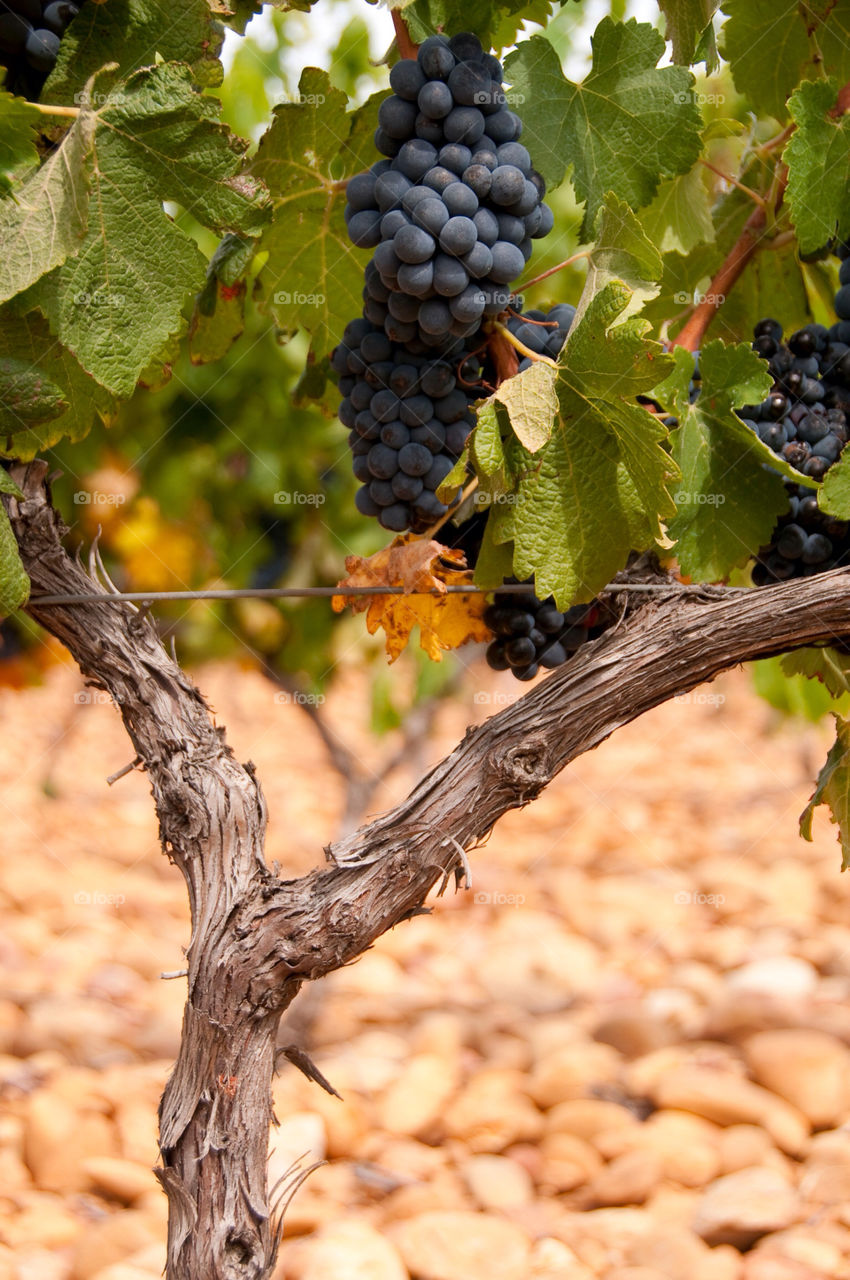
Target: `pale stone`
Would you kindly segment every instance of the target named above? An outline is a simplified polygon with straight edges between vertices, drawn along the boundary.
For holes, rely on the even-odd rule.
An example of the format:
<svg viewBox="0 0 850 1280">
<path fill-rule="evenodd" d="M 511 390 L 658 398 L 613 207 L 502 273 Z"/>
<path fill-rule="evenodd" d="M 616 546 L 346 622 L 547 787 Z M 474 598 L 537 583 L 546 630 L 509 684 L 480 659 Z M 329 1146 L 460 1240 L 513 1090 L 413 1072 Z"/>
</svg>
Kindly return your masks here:
<svg viewBox="0 0 850 1280">
<path fill-rule="evenodd" d="M 300 1244 L 294 1264 L 287 1267 L 287 1275 L 290 1280 L 390 1280 L 407 1280 L 408 1273 L 395 1246 L 388 1239 L 367 1223 L 352 1218 L 338 1220 L 325 1226 L 314 1236 Z"/>
<path fill-rule="evenodd" d="M 113 1126 L 105 1116 L 95 1111 L 80 1111 L 56 1093 L 41 1090 L 32 1095 L 27 1108 L 24 1144 L 24 1159 L 37 1185 L 44 1189 L 68 1192 L 85 1190 L 89 1180 L 82 1166 L 88 1156 L 116 1155 L 116 1136 Z"/>
<path fill-rule="evenodd" d="M 473 1277 L 489 1280 L 528 1280 L 530 1246 L 526 1235 L 511 1223 L 491 1215 L 448 1211 L 425 1213 L 394 1226 L 390 1233 L 412 1275 L 426 1277 L 430 1280 L 469 1280 Z"/>
<path fill-rule="evenodd" d="M 614 1159 L 594 1177 L 587 1190 L 588 1201 L 596 1207 L 624 1206 L 643 1203 L 662 1178 L 662 1163 L 655 1152 L 634 1150 L 626 1153 Z"/>
<path fill-rule="evenodd" d="M 787 1227 L 797 1219 L 800 1206 L 799 1195 L 787 1179 L 770 1169 L 749 1168 L 721 1177 L 707 1187 L 700 1202 L 693 1224 L 694 1229 L 709 1245 L 726 1243 L 747 1248 L 764 1235 Z"/>
<path fill-rule="evenodd" d="M 94 1156 L 82 1161 L 81 1168 L 93 1189 L 128 1204 L 133 1202 L 155 1190 L 158 1185 L 152 1170 L 134 1162 L 118 1158 L 105 1156 Z"/>
<path fill-rule="evenodd" d="M 760 1126 L 749 1124 L 734 1124 L 720 1130 L 718 1142 L 721 1162 L 721 1173 L 730 1173 L 749 1166 L 762 1163 L 769 1152 L 776 1150 L 769 1136 Z"/>
<path fill-rule="evenodd" d="M 458 1062 L 456 1058 L 433 1054 L 420 1054 L 413 1058 L 402 1070 L 381 1101 L 378 1108 L 378 1120 L 382 1128 L 391 1133 L 414 1137 L 433 1126 L 440 1117 L 458 1088 L 459 1080 Z"/>
<path fill-rule="evenodd" d="M 587 1097 L 599 1083 L 615 1083 L 618 1077 L 621 1064 L 621 1057 L 611 1046 L 592 1042 L 579 1042 L 556 1049 L 536 1063 L 527 1084 L 529 1094 L 540 1107 L 548 1109 L 567 1100 Z"/>
<path fill-rule="evenodd" d="M 324 1123 L 321 1116 L 313 1112 L 305 1111 L 287 1116 L 276 1129 L 272 1129 L 270 1134 L 268 1168 L 268 1185 L 273 1186 L 290 1174 L 295 1166 L 304 1169 L 317 1162 L 324 1160 L 326 1155 L 326 1140 Z"/>
<path fill-rule="evenodd" d="M 522 1093 L 523 1075 L 515 1071 L 490 1070 L 479 1072 L 448 1108 L 443 1118 L 445 1133 L 466 1143 L 470 1150 L 477 1153 L 497 1153 L 516 1142 L 536 1141 L 541 1135 L 544 1127 L 544 1117 Z"/>
<path fill-rule="evenodd" d="M 759 992 L 782 1000 L 810 998 L 815 992 L 819 979 L 818 972 L 811 963 L 796 956 L 780 955 L 758 958 L 726 974 L 726 984 L 732 990 L 738 992 Z"/>
<path fill-rule="evenodd" d="M 535 1242 L 531 1254 L 528 1280 L 594 1280 L 594 1274 L 565 1243 L 552 1237 L 543 1237 Z"/>
<path fill-rule="evenodd" d="M 652 1096 L 657 1106 L 689 1111 L 720 1124 L 753 1123 L 763 1126 L 781 1149 L 789 1154 L 798 1155 L 806 1148 L 811 1126 L 801 1112 L 783 1099 L 756 1084 L 727 1072 L 698 1067 L 682 1066 L 658 1080 Z"/>
<path fill-rule="evenodd" d="M 557 1104 L 546 1115 L 546 1133 L 569 1133 L 586 1141 L 592 1141 L 600 1134 L 615 1130 L 639 1128 L 639 1121 L 633 1112 L 615 1102 L 593 1098 L 576 1098 Z"/>
<path fill-rule="evenodd" d="M 540 1185 L 556 1192 L 567 1192 L 585 1184 L 601 1171 L 604 1163 L 595 1149 L 581 1139 L 567 1133 L 550 1133 L 544 1138 L 540 1146 L 541 1160 L 538 1177 Z"/>
<path fill-rule="evenodd" d="M 87 1226 L 86 1230 L 78 1239 L 74 1248 L 72 1271 L 73 1280 L 91 1280 L 98 1272 L 115 1263 L 125 1261 L 139 1250 L 157 1241 L 157 1230 L 146 1215 L 136 1210 L 126 1210 L 111 1215 L 107 1218 Z"/>
<path fill-rule="evenodd" d="M 793 1028 L 762 1032 L 749 1038 L 742 1046 L 753 1076 L 761 1084 L 797 1107 L 816 1128 L 831 1127 L 846 1119 L 850 1102 L 850 1052 L 840 1040 L 823 1032 L 801 1028 Z"/>
<path fill-rule="evenodd" d="M 534 1187 L 528 1172 L 514 1160 L 503 1156 L 486 1154 L 472 1157 L 463 1164 L 461 1172 L 473 1196 L 483 1209 L 498 1212 L 518 1208 L 530 1202 L 534 1196 Z"/>
</svg>

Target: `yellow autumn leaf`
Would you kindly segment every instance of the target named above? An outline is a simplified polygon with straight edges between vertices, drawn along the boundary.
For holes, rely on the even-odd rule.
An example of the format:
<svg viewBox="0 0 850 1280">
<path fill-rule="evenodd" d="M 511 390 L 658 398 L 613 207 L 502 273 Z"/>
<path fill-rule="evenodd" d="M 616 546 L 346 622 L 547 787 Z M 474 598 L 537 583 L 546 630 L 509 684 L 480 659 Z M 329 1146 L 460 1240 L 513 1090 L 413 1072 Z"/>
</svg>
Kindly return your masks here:
<svg viewBox="0 0 850 1280">
<path fill-rule="evenodd" d="M 347 604 L 356 612 L 367 612 L 367 628 L 371 635 L 382 627 L 386 636 L 385 646 L 390 662 L 394 661 L 408 644 L 414 627 L 419 626 L 421 647 L 433 661 L 441 661 L 443 650 L 457 648 L 466 643 L 490 640 L 491 634 L 483 620 L 486 599 L 480 593 L 447 593 L 447 586 L 472 586 L 472 575 L 461 552 L 444 547 L 435 541 L 405 534 L 369 558 L 353 556 L 346 559 L 347 578 L 339 583 L 339 587 L 384 586 L 399 588 L 402 594 L 365 596 L 340 595 L 333 598 L 333 609 L 339 613 Z"/>
</svg>

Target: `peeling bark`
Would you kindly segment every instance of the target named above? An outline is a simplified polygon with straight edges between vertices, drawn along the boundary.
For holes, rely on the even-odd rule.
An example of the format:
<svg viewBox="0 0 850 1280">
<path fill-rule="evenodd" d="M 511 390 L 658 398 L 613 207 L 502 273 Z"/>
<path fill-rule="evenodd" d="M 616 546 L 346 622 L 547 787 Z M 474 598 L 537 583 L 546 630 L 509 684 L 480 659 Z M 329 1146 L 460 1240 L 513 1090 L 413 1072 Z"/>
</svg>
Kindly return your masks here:
<svg viewBox="0 0 850 1280">
<path fill-rule="evenodd" d="M 62 607 L 27 606 L 30 614 L 68 647 L 86 678 L 112 695 L 151 784 L 164 851 L 186 878 L 192 913 L 192 936 L 188 951 L 188 993 L 180 1052 L 160 1106 L 161 1181 L 169 1200 L 168 1280 L 260 1280 L 273 1270 L 277 1235 L 265 1178 L 275 1040 L 279 1019 L 305 980 L 317 978 L 358 957 L 381 933 L 417 913 L 432 887 L 462 875 L 466 851 L 482 840 L 505 811 L 529 804 L 566 764 L 642 713 L 744 661 L 850 636 L 850 571 L 839 571 L 719 599 L 671 587 L 669 596 L 628 600 L 629 616 L 516 702 L 475 729 L 390 812 L 327 848 L 329 867 L 292 881 L 273 876 L 264 863 L 265 805 L 252 765 L 236 762 L 201 695 L 162 647 L 151 621 L 131 604 L 94 603 Z M 94 562 L 90 575 L 60 545 L 64 531 L 45 487 L 46 464 L 37 462 L 13 472 L 26 497 L 4 498 L 35 595 L 97 592 L 108 596 Z"/>
</svg>

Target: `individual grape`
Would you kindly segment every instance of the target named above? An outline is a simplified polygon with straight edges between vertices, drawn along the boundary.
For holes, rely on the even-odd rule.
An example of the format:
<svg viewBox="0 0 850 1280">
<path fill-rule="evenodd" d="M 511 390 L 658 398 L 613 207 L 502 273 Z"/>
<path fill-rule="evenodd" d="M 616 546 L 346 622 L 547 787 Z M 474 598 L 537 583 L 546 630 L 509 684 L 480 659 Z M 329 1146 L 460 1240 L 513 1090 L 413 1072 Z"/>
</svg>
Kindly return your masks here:
<svg viewBox="0 0 850 1280">
<path fill-rule="evenodd" d="M 379 209 L 383 212 L 398 207 L 401 203 L 405 194 L 412 185 L 411 181 L 400 172 L 392 170 L 376 178 L 374 193 L 374 197 Z"/>
<path fill-rule="evenodd" d="M 512 667 L 505 654 L 504 645 L 498 640 L 491 643 L 486 650 L 486 662 L 491 669 L 498 672 L 508 670 Z"/>
<path fill-rule="evenodd" d="M 425 40 L 418 50 L 417 59 L 420 68 L 428 79 L 438 80 L 447 78 L 450 74 L 455 65 L 456 60 L 450 48 L 448 39 L 440 35 L 435 35 Z"/>
<path fill-rule="evenodd" d="M 396 158 L 397 171 L 413 182 L 418 182 L 436 164 L 437 150 L 433 144 L 422 139 L 414 138 L 403 143 Z"/>
<path fill-rule="evenodd" d="M 447 116 L 454 106 L 454 100 L 448 85 L 438 79 L 429 81 L 424 81 L 417 98 L 418 108 L 426 116 L 433 120 L 441 120 Z"/>
<path fill-rule="evenodd" d="M 394 495 L 399 499 L 406 502 L 414 501 L 422 493 L 424 486 L 423 481 L 420 477 L 409 475 L 402 471 L 398 471 L 391 481 Z"/>
<path fill-rule="evenodd" d="M 458 257 L 470 251 L 477 241 L 477 231 L 474 223 L 470 218 L 461 216 L 453 216 L 447 221 L 440 234 L 439 241 L 440 248 L 445 252 Z"/>
<path fill-rule="evenodd" d="M 46 74 L 52 70 L 57 57 L 61 42 L 60 37 L 52 31 L 42 28 L 30 30 L 26 38 L 24 49 L 26 61 L 35 71 Z"/>
<path fill-rule="evenodd" d="M 403 422 L 395 420 L 383 425 L 380 431 L 380 442 L 397 451 L 410 441 L 410 430 Z"/>
<path fill-rule="evenodd" d="M 432 298 L 422 303 L 419 309 L 418 321 L 421 329 L 427 334 L 440 335 L 447 333 L 451 324 L 452 314 L 447 303 L 440 298 Z"/>
<path fill-rule="evenodd" d="M 836 313 L 840 320 L 845 321 L 850 321 L 850 285 L 842 285 L 839 289 L 835 296 L 834 304 Z"/>
<path fill-rule="evenodd" d="M 491 170 L 482 164 L 471 164 L 461 172 L 460 176 L 465 189 L 470 190 L 476 198 L 476 204 L 487 196 L 490 190 L 491 182 Z"/>
<path fill-rule="evenodd" d="M 462 292 L 451 299 L 449 306 L 452 315 L 455 319 L 466 323 L 470 323 L 477 320 L 483 315 L 485 302 L 484 294 L 480 288 L 473 284 L 469 284 Z"/>
<path fill-rule="evenodd" d="M 432 260 L 416 264 L 403 263 L 399 268 L 397 275 L 398 286 L 408 294 L 418 299 L 424 298 L 430 294 L 433 286 L 434 267 Z"/>
<path fill-rule="evenodd" d="M 436 165 L 425 174 L 423 181 L 425 187 L 442 196 L 450 185 L 459 183 L 458 176 L 442 166 Z"/>
<path fill-rule="evenodd" d="M 413 136 L 414 126 L 417 114 L 417 106 L 412 102 L 395 95 L 385 99 L 380 105 L 378 112 L 378 119 L 379 127 L 391 138 L 405 141 Z"/>
<path fill-rule="evenodd" d="M 371 446 L 368 456 L 369 470 L 375 479 L 390 480 L 399 468 L 400 460 L 400 453 L 379 441 Z"/>
<path fill-rule="evenodd" d="M 478 62 L 483 58 L 484 52 L 480 40 L 476 35 L 467 32 L 456 35 L 450 38 L 449 47 L 456 58 L 459 62 L 468 61 Z"/>
<path fill-rule="evenodd" d="M 381 526 L 392 532 L 403 532 L 409 526 L 409 511 L 406 504 L 397 503 L 383 508 L 378 515 L 378 521 Z"/>
<path fill-rule="evenodd" d="M 363 515 L 369 517 L 377 517 L 382 509 L 375 501 L 370 494 L 368 486 L 363 485 L 356 491 L 354 500 L 357 510 Z"/>
<path fill-rule="evenodd" d="M 471 163 L 472 153 L 468 147 L 460 143 L 451 143 L 442 147 L 438 155 L 438 164 L 456 175 L 460 176 Z"/>
<path fill-rule="evenodd" d="M 434 120 L 420 112 L 417 116 L 414 127 L 415 136 L 439 148 L 444 141 L 444 135 L 441 121 Z"/>
<path fill-rule="evenodd" d="M 478 240 L 470 251 L 461 257 L 460 261 L 470 277 L 480 281 L 489 275 L 493 260 L 491 250 Z"/>
<path fill-rule="evenodd" d="M 479 207 L 478 199 L 475 194 L 464 182 L 459 180 L 449 185 L 442 194 L 443 201 L 450 215 L 473 218 Z"/>
<path fill-rule="evenodd" d="M 394 92 L 401 98 L 415 103 L 426 84 L 425 76 L 418 62 L 412 59 L 401 59 L 390 71 L 390 85 Z M 425 110 L 420 101 L 419 110 Z M 426 114 L 434 115 L 433 112 L 426 111 Z"/>
<path fill-rule="evenodd" d="M 436 492 L 454 467 L 454 462 L 443 453 L 432 459 L 431 465 L 423 477 L 425 488 Z"/>
<path fill-rule="evenodd" d="M 399 229 L 409 224 L 409 216 L 400 209 L 392 209 L 381 217 L 380 226 L 380 230 L 381 238 L 385 240 L 391 240 Z"/>
<path fill-rule="evenodd" d="M 430 471 L 434 461 L 431 452 L 422 444 L 407 443 L 394 457 L 394 464 L 408 476 L 423 477 Z"/>
<path fill-rule="evenodd" d="M 401 420 L 409 426 L 414 427 L 427 423 L 433 415 L 433 402 L 427 395 L 417 394 L 402 401 L 400 411 Z"/>
<path fill-rule="evenodd" d="M 433 237 L 422 228 L 414 225 L 405 225 L 395 235 L 392 242 L 394 252 L 402 263 L 418 264 L 429 260 L 434 254 L 436 247 L 436 243 Z"/>
<path fill-rule="evenodd" d="M 484 117 L 481 111 L 475 106 L 458 106 L 453 108 L 443 122 L 444 135 L 448 142 L 460 143 L 471 147 L 484 135 Z"/>
<path fill-rule="evenodd" d="M 525 178 L 521 170 L 515 166 L 500 164 L 492 173 L 490 197 L 493 202 L 500 206 L 512 205 L 523 195 L 525 188 Z"/>
<path fill-rule="evenodd" d="M 458 62 L 449 73 L 447 83 L 455 102 L 465 106 L 473 106 L 478 102 L 485 103 L 491 100 L 492 86 L 489 70 L 482 64 L 474 64 Z"/>
<path fill-rule="evenodd" d="M 445 297 L 451 297 L 461 293 L 469 283 L 469 277 L 462 265 L 454 258 L 444 253 L 438 253 L 434 261 L 434 287 L 437 293 Z"/>
<path fill-rule="evenodd" d="M 525 265 L 525 260 L 522 253 L 516 246 L 505 241 L 499 240 L 492 247 L 492 265 L 489 277 L 497 283 L 506 284 L 520 275 Z"/>
<path fill-rule="evenodd" d="M 438 237 L 443 228 L 449 220 L 450 214 L 445 202 L 436 196 L 432 196 L 417 204 L 413 212 L 414 221 L 432 235 Z"/>
<path fill-rule="evenodd" d="M 374 145 L 379 152 L 386 157 L 393 158 L 397 156 L 403 144 L 397 139 L 393 138 L 388 134 L 382 128 L 378 127 L 375 131 L 374 136 Z"/>
</svg>

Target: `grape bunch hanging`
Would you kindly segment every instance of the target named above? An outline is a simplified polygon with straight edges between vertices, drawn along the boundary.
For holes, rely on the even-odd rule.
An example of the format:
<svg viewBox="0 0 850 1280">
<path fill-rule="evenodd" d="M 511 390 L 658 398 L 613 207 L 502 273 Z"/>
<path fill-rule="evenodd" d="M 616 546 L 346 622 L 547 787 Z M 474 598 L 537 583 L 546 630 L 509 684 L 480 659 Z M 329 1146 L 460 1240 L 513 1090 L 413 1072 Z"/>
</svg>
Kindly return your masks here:
<svg viewBox="0 0 850 1280">
<path fill-rule="evenodd" d="M 37 100 L 46 79 L 54 67 L 63 35 L 85 0 L 46 0 L 0 0 L 0 66 L 6 69 L 4 87 L 9 91 L 32 100 Z"/>
<path fill-rule="evenodd" d="M 436 495 L 462 453 L 474 422 L 472 404 L 499 384 L 492 357 L 494 331 L 500 331 L 521 352 L 520 372 L 540 357 L 558 357 L 576 313 L 568 304 L 525 313 L 513 288 L 531 255 L 533 240 L 546 236 L 554 224 L 542 180 L 520 140 L 523 126 L 504 98 L 501 63 L 483 50 L 476 35 L 426 39 L 415 58 L 399 60 L 390 73 L 393 95 L 381 103 L 374 143 L 383 158 L 348 182 L 345 217 L 352 243 L 374 251 L 365 273 L 362 316 L 350 323 L 331 358 L 343 397 L 338 414 L 349 431 L 359 510 L 392 532 L 423 531 L 447 516 L 448 506 Z M 739 415 L 774 452 L 813 480 L 821 480 L 850 437 L 850 256 L 844 255 L 833 327 L 811 324 L 784 339 L 781 325 L 769 318 L 756 326 L 753 347 L 767 361 L 774 383 L 764 402 L 739 409 Z M 532 579 L 496 594 L 484 617 L 495 636 L 486 653 L 489 665 L 529 681 L 540 669 L 558 666 L 612 622 L 599 600 L 561 612 L 552 598 L 539 599 Z M 753 579 L 757 585 L 818 572 L 850 561 L 850 526 L 821 512 L 813 491 L 786 480 L 790 505 L 754 564 Z M 481 534 L 467 537 L 467 561 L 474 565 Z M 700 394 L 698 364 L 691 389 L 692 400 Z"/>
</svg>

